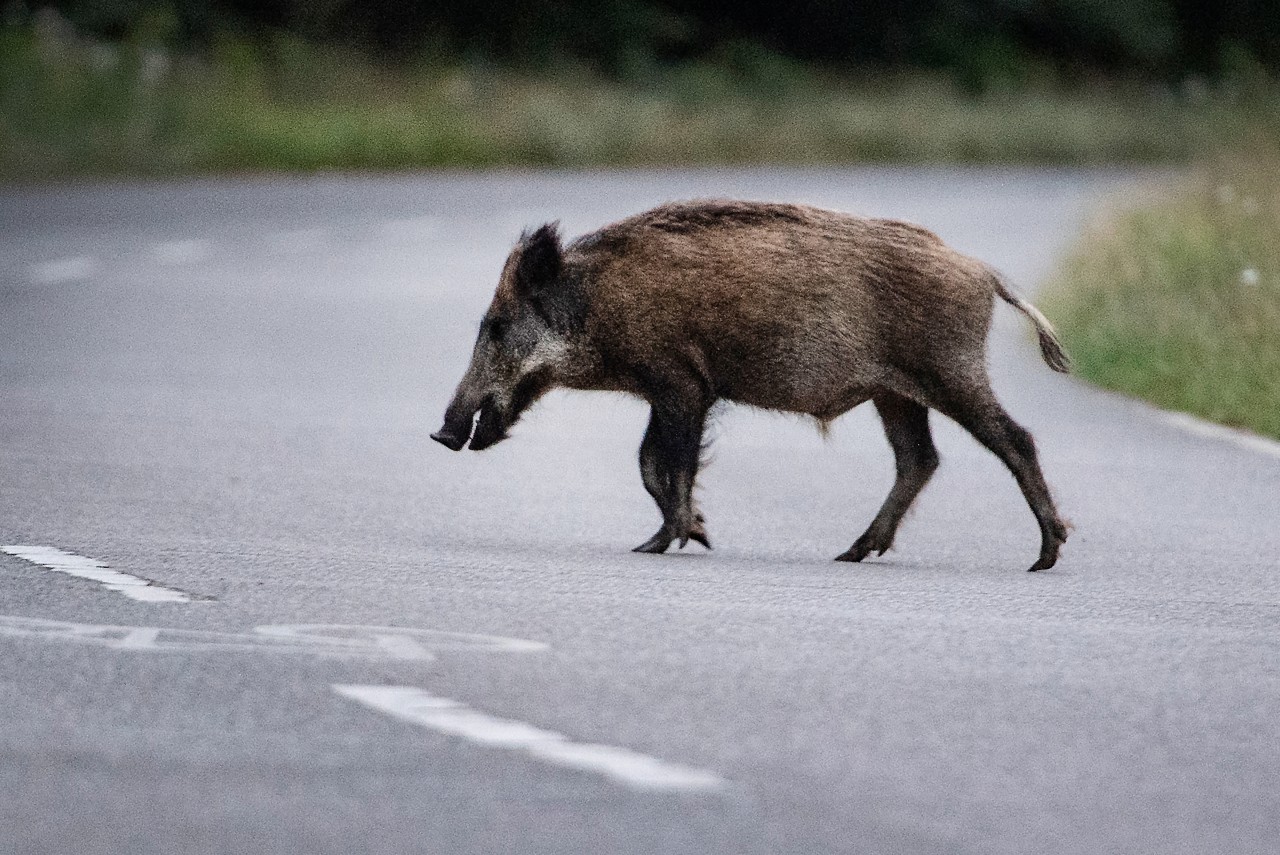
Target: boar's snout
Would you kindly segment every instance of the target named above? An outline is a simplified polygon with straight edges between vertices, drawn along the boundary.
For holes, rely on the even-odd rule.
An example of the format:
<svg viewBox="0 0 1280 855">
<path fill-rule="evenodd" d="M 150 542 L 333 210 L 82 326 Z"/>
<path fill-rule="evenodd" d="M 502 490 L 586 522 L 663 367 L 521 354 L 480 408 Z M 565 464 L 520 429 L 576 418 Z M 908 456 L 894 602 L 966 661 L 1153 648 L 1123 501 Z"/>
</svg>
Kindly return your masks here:
<svg viewBox="0 0 1280 855">
<path fill-rule="evenodd" d="M 490 396 L 483 401 L 478 409 L 479 415 L 477 420 L 475 410 L 468 408 L 456 409 L 451 407 L 440 430 L 431 434 L 431 438 L 454 451 L 461 450 L 470 441 L 470 449 L 476 451 L 484 450 L 507 438 L 509 423 L 504 409 Z"/>
<path fill-rule="evenodd" d="M 432 439 L 440 443 L 453 451 L 459 451 L 467 443 L 469 436 L 451 432 L 447 426 L 440 429 L 440 430 L 430 435 Z"/>
<path fill-rule="evenodd" d="M 454 451 L 461 450 L 472 436 L 473 424 L 477 407 L 459 406 L 456 402 L 447 409 L 443 426 L 436 432 L 431 434 L 431 438 Z"/>
</svg>

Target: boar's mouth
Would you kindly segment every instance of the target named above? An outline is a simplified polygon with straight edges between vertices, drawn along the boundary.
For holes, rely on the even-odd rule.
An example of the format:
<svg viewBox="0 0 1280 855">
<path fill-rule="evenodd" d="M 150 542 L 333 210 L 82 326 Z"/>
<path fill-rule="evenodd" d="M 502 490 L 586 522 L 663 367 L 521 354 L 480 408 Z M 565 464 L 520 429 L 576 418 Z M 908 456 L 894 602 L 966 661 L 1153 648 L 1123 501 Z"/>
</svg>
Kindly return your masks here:
<svg viewBox="0 0 1280 855">
<path fill-rule="evenodd" d="M 487 396 L 476 411 L 455 410 L 451 408 L 446 415 L 444 426 L 430 437 L 456 452 L 471 442 L 469 448 L 477 452 L 486 449 L 509 437 L 508 432 L 528 407 L 552 387 L 551 373 L 547 371 L 539 371 L 527 376 L 518 383 L 513 393 L 510 403 L 505 406 L 500 404 L 496 395 Z"/>
<path fill-rule="evenodd" d="M 489 396 L 483 402 L 478 411 L 478 419 L 476 412 L 469 413 L 452 411 L 446 415 L 445 424 L 439 431 L 431 434 L 431 438 L 454 451 L 461 450 L 470 441 L 470 449 L 477 451 L 486 449 L 507 437 L 507 429 L 511 424 L 493 396 Z"/>
<path fill-rule="evenodd" d="M 481 451 L 507 438 L 507 429 L 509 425 L 504 413 L 496 404 L 493 397 L 488 397 L 481 406 L 469 447 L 472 451 Z"/>
<path fill-rule="evenodd" d="M 537 371 L 523 378 L 514 389 L 510 402 L 505 406 L 500 405 L 495 395 L 487 397 L 481 405 L 469 447 L 473 451 L 484 450 L 508 438 L 508 432 L 530 406 L 551 387 L 550 371 Z"/>
</svg>

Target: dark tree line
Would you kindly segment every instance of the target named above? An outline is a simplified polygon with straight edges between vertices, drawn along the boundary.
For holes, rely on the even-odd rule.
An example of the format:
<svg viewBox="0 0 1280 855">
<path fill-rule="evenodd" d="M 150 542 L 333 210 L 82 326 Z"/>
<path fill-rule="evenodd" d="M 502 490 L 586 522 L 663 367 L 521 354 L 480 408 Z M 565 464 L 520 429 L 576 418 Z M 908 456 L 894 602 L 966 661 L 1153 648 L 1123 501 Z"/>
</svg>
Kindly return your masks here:
<svg viewBox="0 0 1280 855">
<path fill-rule="evenodd" d="M 394 58 L 409 58 L 428 53 L 536 66 L 572 59 L 611 74 L 651 64 L 712 56 L 734 46 L 756 45 L 800 61 L 850 67 L 923 67 L 979 75 L 1006 67 L 1041 65 L 1063 73 L 1094 72 L 1174 79 L 1190 73 L 1215 75 L 1252 62 L 1280 71 L 1280 0 L 920 0 L 911 3 L 882 0 L 791 0 L 785 3 L 754 0 L 564 0 L 188 0 L 56 0 L 48 3 L 28 0 L 17 5 L 28 11 L 40 6 L 53 6 L 83 30 L 110 37 L 126 37 L 144 21 L 165 20 L 169 38 L 197 45 L 229 30 L 249 35 L 265 29 L 291 32 L 306 38 L 354 45 Z"/>
</svg>

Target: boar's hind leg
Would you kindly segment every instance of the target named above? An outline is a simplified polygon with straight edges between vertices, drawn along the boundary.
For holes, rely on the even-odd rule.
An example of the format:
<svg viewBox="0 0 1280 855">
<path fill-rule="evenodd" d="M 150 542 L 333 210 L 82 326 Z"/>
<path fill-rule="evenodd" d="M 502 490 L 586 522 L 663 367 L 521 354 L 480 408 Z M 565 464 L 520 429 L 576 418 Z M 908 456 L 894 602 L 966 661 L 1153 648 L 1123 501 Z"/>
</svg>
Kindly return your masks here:
<svg viewBox="0 0 1280 855">
<path fill-rule="evenodd" d="M 640 470 L 645 487 L 663 514 L 663 524 L 656 534 L 633 551 L 648 553 L 663 553 L 675 539 L 682 549 L 691 538 L 710 549 L 703 518 L 693 507 L 692 491 L 697 472 L 706 410 L 679 409 L 671 411 L 654 406 L 640 450 Z"/>
<path fill-rule="evenodd" d="M 1042 536 L 1040 555 L 1029 571 L 1051 568 L 1056 562 L 1061 544 L 1067 540 L 1067 530 L 1056 509 L 1039 463 L 1034 441 L 1030 433 L 1016 423 L 1000 405 L 984 382 L 980 388 L 962 396 L 952 398 L 939 409 L 956 421 L 1003 461 L 1013 474 L 1038 522 Z"/>
<path fill-rule="evenodd" d="M 908 509 L 937 468 L 939 461 L 929 428 L 927 408 L 908 399 L 887 392 L 875 395 L 874 402 L 895 455 L 896 467 L 896 481 L 874 520 L 852 546 L 835 560 L 859 562 L 872 552 L 882 555 L 891 547 L 900 522 Z"/>
</svg>

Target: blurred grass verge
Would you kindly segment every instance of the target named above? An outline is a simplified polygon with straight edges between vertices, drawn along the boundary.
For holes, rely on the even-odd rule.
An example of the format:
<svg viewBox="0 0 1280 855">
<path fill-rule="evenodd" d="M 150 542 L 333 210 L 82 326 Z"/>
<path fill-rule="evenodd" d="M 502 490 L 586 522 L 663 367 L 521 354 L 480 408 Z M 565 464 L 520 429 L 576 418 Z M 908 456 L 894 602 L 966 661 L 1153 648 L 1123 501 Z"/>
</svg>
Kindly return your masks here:
<svg viewBox="0 0 1280 855">
<path fill-rule="evenodd" d="M 142 35 L 111 44 L 79 36 L 63 19 L 51 14 L 0 27 L 0 181 L 115 175 L 168 175 L 232 171 L 527 166 L 573 167 L 884 162 L 1079 164 L 1182 161 L 1258 132 L 1280 132 L 1280 86 L 1249 66 L 1226 84 L 1168 87 L 1150 83 L 1093 81 L 1069 85 L 1048 74 L 976 91 L 927 72 L 838 74 L 815 71 L 752 44 L 731 44 L 709 59 L 672 66 L 650 65 L 619 80 L 576 68 L 522 71 L 454 61 L 385 67 L 350 49 L 312 44 L 285 33 L 249 40 L 227 36 L 200 54 L 173 55 Z"/>
<path fill-rule="evenodd" d="M 1222 156 L 1174 186 L 1164 188 L 1140 205 L 1109 214 L 1089 228 L 1069 255 L 1056 279 L 1048 284 L 1039 302 L 1056 325 L 1082 376 L 1107 387 L 1151 401 L 1162 408 L 1185 412 L 1280 439 L 1280 150 L 1273 139 L 1250 147 L 1245 155 Z"/>
</svg>

